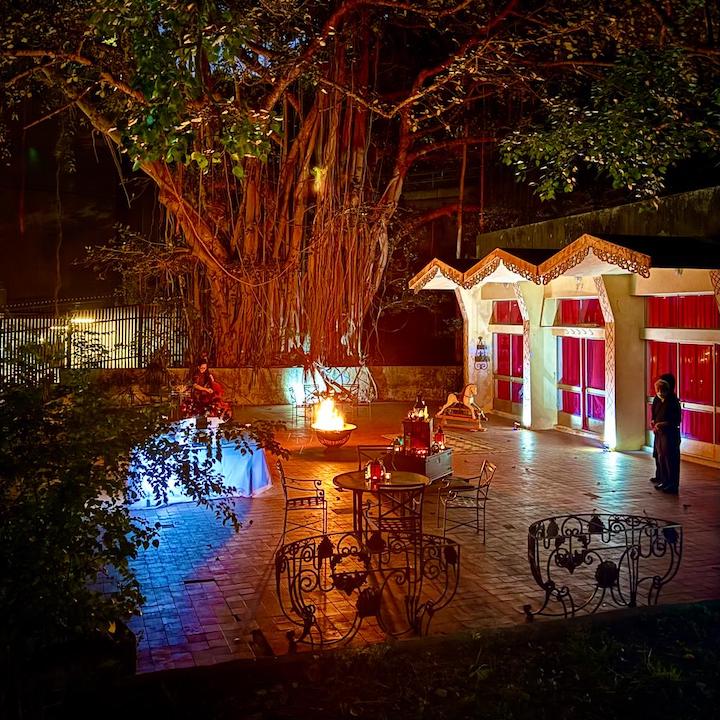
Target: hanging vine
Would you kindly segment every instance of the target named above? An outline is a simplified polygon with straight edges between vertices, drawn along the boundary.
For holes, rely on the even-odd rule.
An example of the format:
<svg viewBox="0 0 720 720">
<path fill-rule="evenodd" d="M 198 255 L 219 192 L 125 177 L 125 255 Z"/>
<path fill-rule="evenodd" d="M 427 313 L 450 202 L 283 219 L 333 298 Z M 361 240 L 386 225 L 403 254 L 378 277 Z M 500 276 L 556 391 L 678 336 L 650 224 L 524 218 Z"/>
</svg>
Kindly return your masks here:
<svg viewBox="0 0 720 720">
<path fill-rule="evenodd" d="M 224 4 L 203 0 L 64 0 L 54 3 L 7 3 L 0 58 L 5 104 L 11 113 L 37 83 L 58 108 L 74 107 L 154 184 L 169 221 L 164 242 L 142 244 L 124 234 L 96 260 L 143 276 L 142 285 L 155 283 L 191 303 L 194 318 L 207 320 L 197 342 L 213 336 L 215 364 L 258 366 L 295 358 L 344 365 L 362 358 L 365 320 L 389 261 L 392 224 L 412 164 L 450 153 L 472 154 L 478 144 L 503 142 L 505 160 L 530 179 L 540 169 L 544 194 L 572 189 L 581 165 L 608 168 L 613 180 L 656 192 L 659 178 L 673 162 L 671 142 L 676 142 L 678 158 L 716 137 L 717 114 L 694 111 L 685 117 L 689 97 L 713 97 L 716 50 L 700 43 L 702 51 L 681 50 L 691 31 L 706 32 L 706 13 L 670 1 L 661 13 L 651 0 L 593 10 L 584 2 L 548 2 L 540 6 L 519 0 L 324 0 L 320 2 L 245 0 Z M 624 108 L 641 122 L 644 106 L 628 102 L 631 96 L 647 100 L 642 54 L 665 69 L 672 98 L 650 104 L 655 141 L 646 146 L 630 140 L 615 114 L 599 133 L 595 116 L 584 112 L 577 98 L 591 98 L 610 113 L 622 93 Z M 530 98 L 524 127 L 493 126 L 491 133 L 474 119 L 479 102 L 489 98 L 499 108 L 511 97 Z M 460 201 L 432 212 L 458 215 L 460 234 L 465 216 L 478 208 L 465 200 L 464 189 Z M 583 157 L 582 138 L 593 139 L 596 155 Z M 570 108 L 572 124 L 560 121 L 562 108 Z M 675 115 L 662 114 L 677 99 Z M 615 89 L 599 89 L 605 77 Z M 601 145 L 614 153 L 607 163 Z M 640 165 L 644 152 L 652 164 Z M 547 148 L 558 150 L 549 162 Z"/>
</svg>

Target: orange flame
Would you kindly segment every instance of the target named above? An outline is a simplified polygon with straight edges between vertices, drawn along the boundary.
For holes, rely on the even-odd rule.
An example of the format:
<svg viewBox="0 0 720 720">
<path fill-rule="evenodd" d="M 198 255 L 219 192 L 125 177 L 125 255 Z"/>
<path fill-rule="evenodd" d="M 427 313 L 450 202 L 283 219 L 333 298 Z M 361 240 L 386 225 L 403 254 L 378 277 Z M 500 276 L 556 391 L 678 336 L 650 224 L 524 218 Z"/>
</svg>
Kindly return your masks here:
<svg viewBox="0 0 720 720">
<path fill-rule="evenodd" d="M 315 415 L 315 421 L 313 424 L 313 428 L 321 430 L 342 430 L 345 425 L 344 419 L 336 407 L 333 398 L 328 398 L 321 401 Z"/>
</svg>

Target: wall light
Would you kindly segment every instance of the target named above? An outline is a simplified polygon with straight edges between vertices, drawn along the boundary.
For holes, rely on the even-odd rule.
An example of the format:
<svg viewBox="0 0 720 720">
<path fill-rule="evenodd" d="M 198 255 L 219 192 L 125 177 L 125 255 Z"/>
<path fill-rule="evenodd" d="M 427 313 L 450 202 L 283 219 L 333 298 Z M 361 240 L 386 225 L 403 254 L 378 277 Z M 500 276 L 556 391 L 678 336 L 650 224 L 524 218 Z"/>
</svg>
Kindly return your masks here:
<svg viewBox="0 0 720 720">
<path fill-rule="evenodd" d="M 483 341 L 482 336 L 478 336 L 474 360 L 475 368 L 483 371 L 488 369 L 490 359 L 487 347 Z"/>
</svg>

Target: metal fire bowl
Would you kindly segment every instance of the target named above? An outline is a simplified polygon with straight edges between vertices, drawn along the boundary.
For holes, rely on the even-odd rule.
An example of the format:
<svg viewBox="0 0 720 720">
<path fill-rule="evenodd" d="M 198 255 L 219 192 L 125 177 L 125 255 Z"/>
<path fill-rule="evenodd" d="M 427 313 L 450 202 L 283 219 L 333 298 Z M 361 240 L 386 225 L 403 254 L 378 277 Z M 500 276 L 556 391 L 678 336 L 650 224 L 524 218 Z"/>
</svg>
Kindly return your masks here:
<svg viewBox="0 0 720 720">
<path fill-rule="evenodd" d="M 322 445 L 328 448 L 338 448 L 344 446 L 349 439 L 352 432 L 358 427 L 353 424 L 345 423 L 342 429 L 332 430 L 322 429 L 313 424 L 311 426 L 315 431 L 318 439 Z"/>
</svg>

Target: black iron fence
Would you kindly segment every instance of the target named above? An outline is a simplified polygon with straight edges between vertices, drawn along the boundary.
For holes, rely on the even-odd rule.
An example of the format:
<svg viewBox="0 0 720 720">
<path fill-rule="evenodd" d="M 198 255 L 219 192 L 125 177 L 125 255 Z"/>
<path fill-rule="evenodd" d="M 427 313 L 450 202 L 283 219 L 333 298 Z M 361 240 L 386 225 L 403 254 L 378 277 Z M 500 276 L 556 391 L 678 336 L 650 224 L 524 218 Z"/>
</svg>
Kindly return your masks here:
<svg viewBox="0 0 720 720">
<path fill-rule="evenodd" d="M 9 306 L 0 317 L 0 376 L 6 380 L 15 378 L 29 370 L 44 373 L 69 368 L 143 368 L 158 363 L 164 367 L 179 367 L 185 364 L 188 345 L 188 330 L 184 312 L 180 306 L 132 305 L 109 307 L 95 307 L 76 303 L 55 313 L 41 306 Z"/>
</svg>

